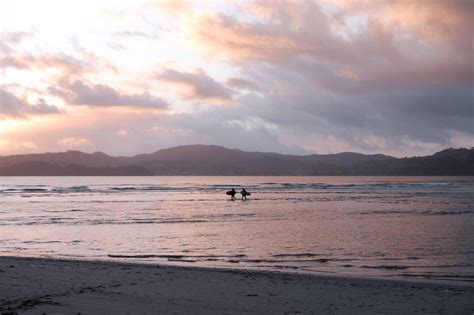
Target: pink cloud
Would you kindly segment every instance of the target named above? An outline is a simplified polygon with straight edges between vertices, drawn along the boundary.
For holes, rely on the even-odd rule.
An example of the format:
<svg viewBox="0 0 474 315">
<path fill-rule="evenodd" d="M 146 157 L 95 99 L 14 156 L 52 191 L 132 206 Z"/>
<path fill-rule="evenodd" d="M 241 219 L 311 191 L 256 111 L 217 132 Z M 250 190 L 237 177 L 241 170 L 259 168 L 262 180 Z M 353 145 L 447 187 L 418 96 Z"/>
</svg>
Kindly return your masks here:
<svg viewBox="0 0 474 315">
<path fill-rule="evenodd" d="M 27 118 L 28 116 L 35 115 L 58 114 L 62 112 L 55 106 L 48 104 L 41 97 L 35 104 L 31 104 L 25 99 L 17 96 L 3 88 L 0 88 L 0 118 L 4 117 L 15 118 Z"/>
<path fill-rule="evenodd" d="M 317 3 L 284 1 L 275 3 L 255 2 L 245 8 L 247 13 L 253 15 L 252 19 L 240 20 L 224 14 L 204 14 L 193 25 L 192 39 L 208 54 L 243 66 L 248 62 L 268 64 L 293 72 L 306 75 L 315 84 L 332 90 L 345 91 L 356 91 L 365 89 L 465 83 L 473 82 L 474 64 L 472 60 L 472 22 L 474 18 L 473 4 L 469 1 L 398 1 L 365 2 L 361 5 L 340 6 L 337 14 L 325 14 Z M 348 19 L 366 13 L 368 23 L 359 25 L 358 30 L 346 34 L 346 39 L 334 30 L 334 24 L 348 24 Z M 351 82 L 340 82 L 352 78 Z"/>
<path fill-rule="evenodd" d="M 185 90 L 181 90 L 181 97 L 188 99 L 213 99 L 225 102 L 229 102 L 232 98 L 232 90 L 211 78 L 204 70 L 198 69 L 193 72 L 183 72 L 169 68 L 165 68 L 154 76 L 154 78 L 160 81 L 187 88 Z"/>
<path fill-rule="evenodd" d="M 106 85 L 85 83 L 85 82 L 77 80 L 72 83 L 63 83 L 63 85 L 50 87 L 49 91 L 54 94 L 62 98 L 68 103 L 74 105 L 81 105 L 103 107 L 125 107 L 145 109 L 156 110 L 164 110 L 168 108 L 168 105 L 166 101 L 160 98 L 150 95 L 147 90 L 140 94 L 127 94 L 116 90 Z"/>
</svg>

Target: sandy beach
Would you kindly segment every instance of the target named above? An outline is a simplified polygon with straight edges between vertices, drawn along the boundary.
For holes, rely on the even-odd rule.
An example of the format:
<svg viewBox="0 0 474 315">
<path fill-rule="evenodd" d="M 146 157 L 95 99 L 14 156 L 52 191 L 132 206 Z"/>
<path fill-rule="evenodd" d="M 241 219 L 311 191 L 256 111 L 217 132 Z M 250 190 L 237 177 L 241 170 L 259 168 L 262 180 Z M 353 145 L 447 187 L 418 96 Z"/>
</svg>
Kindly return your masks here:
<svg viewBox="0 0 474 315">
<path fill-rule="evenodd" d="M 434 283 L 306 275 L 274 272 L 263 272 L 155 265 L 147 265 L 107 262 L 40 259 L 35 258 L 0 257 L 0 310 L 3 314 L 28 313 L 80 314 L 173 313 L 302 313 L 400 314 L 405 313 L 472 314 L 474 307 L 474 288 L 471 284 L 453 285 Z"/>
</svg>

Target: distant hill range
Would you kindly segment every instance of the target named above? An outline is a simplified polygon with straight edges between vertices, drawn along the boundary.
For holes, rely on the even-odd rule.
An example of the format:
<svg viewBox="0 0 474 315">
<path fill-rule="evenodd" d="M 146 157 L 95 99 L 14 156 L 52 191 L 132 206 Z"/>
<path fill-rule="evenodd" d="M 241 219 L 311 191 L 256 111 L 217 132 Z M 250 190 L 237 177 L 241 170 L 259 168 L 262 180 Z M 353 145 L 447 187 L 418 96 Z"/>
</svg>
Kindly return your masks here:
<svg viewBox="0 0 474 315">
<path fill-rule="evenodd" d="M 397 158 L 380 154 L 368 155 L 348 152 L 344 153 L 320 155 L 316 154 L 300 156 L 271 153 L 249 152 L 210 145 L 189 145 L 160 150 L 154 153 L 137 155 L 132 157 L 115 157 L 99 152 L 89 154 L 77 151 L 53 153 L 15 155 L 0 157 L 0 175 L 5 176 L 132 176 L 159 175 L 474 175 L 474 149 L 447 149 L 429 156 L 405 158 Z"/>
</svg>

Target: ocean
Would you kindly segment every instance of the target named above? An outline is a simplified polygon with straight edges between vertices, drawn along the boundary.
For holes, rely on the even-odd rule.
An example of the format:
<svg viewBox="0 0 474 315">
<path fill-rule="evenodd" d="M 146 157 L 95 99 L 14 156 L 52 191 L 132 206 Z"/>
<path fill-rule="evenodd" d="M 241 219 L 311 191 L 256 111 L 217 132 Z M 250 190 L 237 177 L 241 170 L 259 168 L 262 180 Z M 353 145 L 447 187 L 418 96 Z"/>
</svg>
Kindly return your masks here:
<svg viewBox="0 0 474 315">
<path fill-rule="evenodd" d="M 474 282 L 474 177 L 199 177 L 0 177 L 0 254 L 5 255 L 102 260 L 264 270 L 274 270 L 347 276 L 423 279 L 464 282 Z M 234 187 L 238 192 L 244 186 L 251 194 L 248 200 L 232 200 L 224 193 Z"/>
</svg>

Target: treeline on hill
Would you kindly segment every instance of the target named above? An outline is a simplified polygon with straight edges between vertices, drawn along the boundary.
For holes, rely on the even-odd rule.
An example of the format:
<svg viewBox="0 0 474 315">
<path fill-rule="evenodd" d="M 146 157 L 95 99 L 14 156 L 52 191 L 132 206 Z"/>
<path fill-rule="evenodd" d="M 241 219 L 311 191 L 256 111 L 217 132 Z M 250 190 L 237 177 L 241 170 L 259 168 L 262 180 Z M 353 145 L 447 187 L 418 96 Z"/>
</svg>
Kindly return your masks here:
<svg viewBox="0 0 474 315">
<path fill-rule="evenodd" d="M 71 164 L 71 165 L 62 166 L 50 163 L 33 161 L 31 162 L 18 163 L 8 167 L 0 167 L 0 175 L 5 176 L 150 176 L 154 174 L 151 171 L 139 166 L 133 166 L 111 167 L 107 166 L 101 167 L 91 167 Z"/>
<path fill-rule="evenodd" d="M 100 152 L 89 154 L 77 151 L 71 151 L 56 153 L 17 155 L 0 157 L 0 175 L 5 176 L 137 176 L 160 175 L 346 175 L 470 175 L 474 175 L 474 149 L 447 149 L 429 156 L 405 158 L 397 158 L 381 154 L 369 155 L 348 152 L 344 153 L 321 155 L 286 155 L 274 153 L 250 152 L 227 149 L 219 146 L 199 145 L 190 145 L 161 150 L 154 153 L 137 155 L 132 157 L 118 157 L 110 156 Z"/>
</svg>

